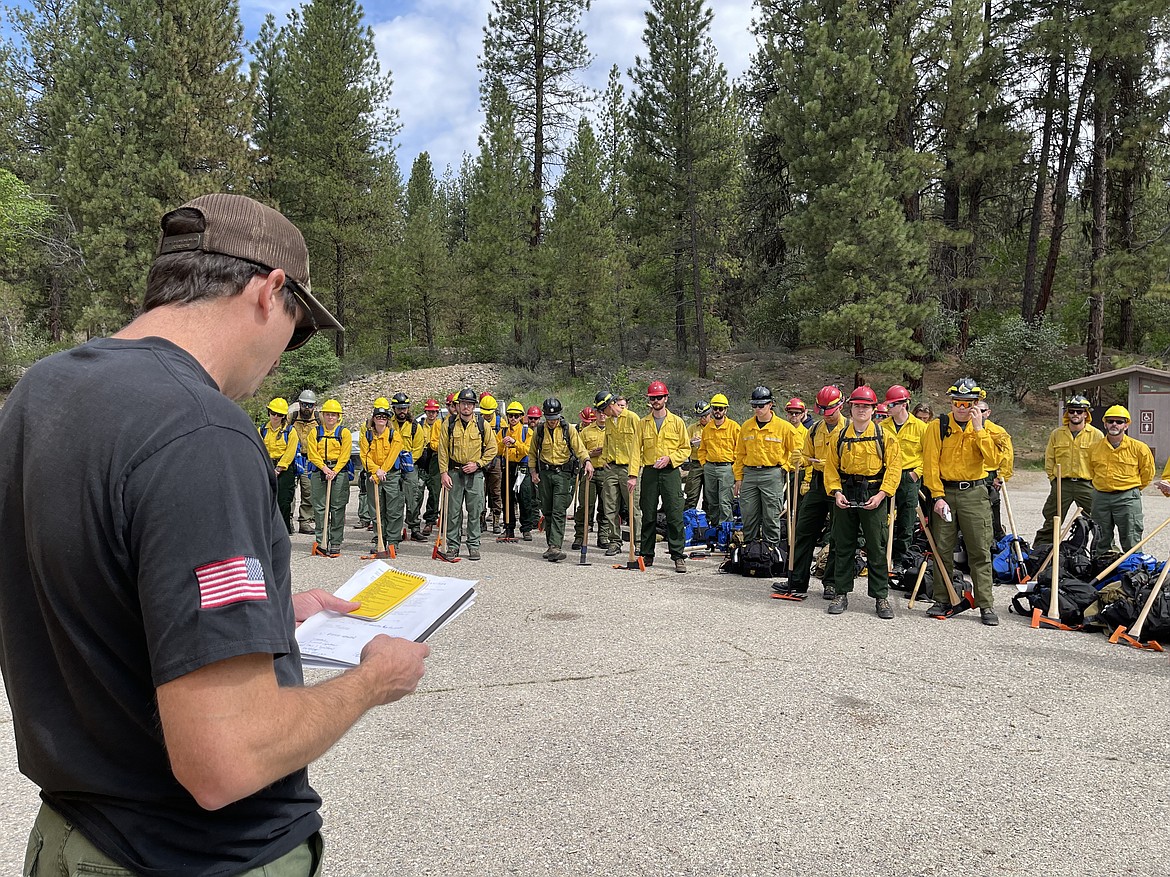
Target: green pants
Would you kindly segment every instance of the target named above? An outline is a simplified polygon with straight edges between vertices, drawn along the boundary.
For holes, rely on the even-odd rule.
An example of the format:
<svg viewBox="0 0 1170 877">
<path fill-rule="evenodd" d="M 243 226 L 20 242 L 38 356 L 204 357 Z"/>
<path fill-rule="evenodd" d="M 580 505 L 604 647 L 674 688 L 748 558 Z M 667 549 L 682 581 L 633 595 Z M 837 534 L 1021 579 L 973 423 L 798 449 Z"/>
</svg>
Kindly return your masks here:
<svg viewBox="0 0 1170 877">
<path fill-rule="evenodd" d="M 441 479 L 438 467 L 438 458 L 436 454 L 433 459 L 429 462 L 422 475 L 420 489 L 420 495 L 424 486 L 426 491 L 426 503 L 424 515 L 424 521 L 433 526 L 438 520 L 438 506 L 441 489 Z"/>
<path fill-rule="evenodd" d="M 294 468 L 285 470 L 277 476 L 277 502 L 281 517 L 285 524 L 287 529 L 291 535 L 294 531 L 292 520 L 292 508 L 297 482 L 297 475 Z"/>
<path fill-rule="evenodd" d="M 653 559 L 655 552 L 657 515 L 660 501 L 666 519 L 668 548 L 672 559 L 684 559 L 685 533 L 682 514 L 684 502 L 681 474 L 677 468 L 657 469 L 645 465 L 639 478 L 641 514 L 644 525 L 640 534 L 640 552 L 643 557 Z"/>
<path fill-rule="evenodd" d="M 704 491 L 708 516 L 708 525 L 714 527 L 725 521 L 732 521 L 734 483 L 734 475 L 733 466 L 729 463 L 715 463 L 709 462 L 703 466 Z"/>
<path fill-rule="evenodd" d="M 300 494 L 299 504 L 297 509 L 298 525 L 302 527 L 313 523 L 315 519 L 315 513 L 311 498 L 312 494 L 311 477 L 309 473 L 297 474 L 297 484 Z"/>
<path fill-rule="evenodd" d="M 1063 522 L 1066 518 L 1071 504 L 1075 501 L 1084 516 L 1093 518 L 1092 511 L 1096 492 L 1089 480 L 1074 480 L 1070 478 L 1063 478 L 1060 483 L 1061 503 L 1060 515 Z M 1042 521 L 1033 543 L 1035 545 L 1053 545 L 1052 522 L 1057 513 L 1057 498 L 1056 479 L 1051 479 L 1050 491 L 1042 511 Z M 1102 531 L 1102 542 L 1106 536 Z"/>
<path fill-rule="evenodd" d="M 67 820 L 48 805 L 42 802 L 29 837 L 22 874 L 44 877 L 85 877 L 89 875 L 124 875 L 131 877 L 132 873 L 104 854 Z M 323 842 L 319 833 L 314 833 L 308 840 L 274 861 L 240 873 L 237 877 L 316 877 L 320 874 L 323 855 Z"/>
<path fill-rule="evenodd" d="M 559 549 L 563 546 L 567 509 L 571 499 L 574 478 L 568 473 L 546 468 L 539 473 L 539 482 L 537 489 L 539 493 L 541 512 L 544 517 L 544 528 L 547 544 L 550 548 Z"/>
<path fill-rule="evenodd" d="M 589 533 L 585 528 L 585 515 L 587 507 L 590 526 L 597 522 L 597 513 L 599 504 L 597 495 L 598 487 L 597 475 L 596 471 L 593 479 L 586 479 L 583 470 L 577 480 L 576 506 L 574 516 L 574 543 L 579 542 L 583 544 L 588 541 Z M 586 503 L 585 490 L 588 485 L 588 495 Z M 606 544 L 599 541 L 599 545 Z"/>
<path fill-rule="evenodd" d="M 633 498 L 633 508 L 629 510 L 629 494 L 627 486 L 628 472 L 626 466 L 610 463 L 603 471 L 600 493 L 601 508 L 599 518 L 599 528 L 605 526 L 599 533 L 607 540 L 604 544 L 611 546 L 620 546 L 622 542 L 621 513 L 624 509 L 631 521 L 630 540 L 638 546 L 641 531 L 642 513 L 640 501 L 642 489 L 641 478 L 636 482 Z M 681 487 L 681 476 L 679 482 Z"/>
<path fill-rule="evenodd" d="M 494 517 L 502 514 L 502 459 L 497 455 L 484 471 L 485 487 L 487 502 Z"/>
<path fill-rule="evenodd" d="M 976 605 L 980 608 L 994 608 L 991 554 L 992 538 L 992 523 L 990 501 L 982 481 L 974 481 L 970 489 L 962 491 L 951 487 L 944 488 L 944 499 L 950 507 L 952 520 L 948 523 L 932 511 L 930 519 L 930 529 L 938 550 L 933 573 L 933 596 L 936 602 L 949 603 L 949 597 L 938 568 L 940 562 L 954 582 L 953 559 L 959 531 L 963 534 L 975 595 Z M 955 585 L 956 594 L 961 592 L 961 586 Z"/>
<path fill-rule="evenodd" d="M 446 516 L 446 551 L 449 556 L 457 556 L 459 552 L 465 511 L 467 516 L 467 534 L 466 543 L 469 549 L 479 549 L 481 540 L 481 515 L 484 508 L 484 479 L 481 469 L 469 475 L 457 468 L 449 471 L 452 484 L 448 497 Z"/>
<path fill-rule="evenodd" d="M 813 556 L 817 545 L 826 534 L 831 532 L 831 523 L 835 510 L 832 499 L 825 494 L 821 472 L 814 472 L 809 491 L 798 499 L 796 513 L 795 544 L 793 548 L 793 564 L 789 582 L 791 588 L 800 591 L 807 590 L 810 581 Z M 830 537 L 830 548 L 823 580 L 826 584 L 835 580 L 835 558 Z"/>
<path fill-rule="evenodd" d="M 871 598 L 888 599 L 888 572 L 885 561 L 885 550 L 887 537 L 888 499 L 873 510 L 854 508 L 842 509 L 837 507 L 833 514 L 832 529 L 834 560 L 834 591 L 839 594 L 850 594 L 854 588 L 855 557 L 860 535 L 864 537 L 867 556 L 868 593 Z"/>
<path fill-rule="evenodd" d="M 709 503 L 709 495 L 706 490 L 704 476 L 704 468 L 696 458 L 689 461 L 687 475 L 685 481 L 685 509 L 698 509 L 700 495 L 702 495 L 704 511 L 708 509 Z"/>
<path fill-rule="evenodd" d="M 396 472 L 392 474 L 400 478 L 400 486 L 404 508 L 404 526 L 413 533 L 421 530 L 422 518 L 422 486 L 420 481 L 418 469 L 416 468 L 412 472 Z"/>
<path fill-rule="evenodd" d="M 350 475 L 344 471 L 338 471 L 330 487 L 322 472 L 318 470 L 312 473 L 312 499 L 317 543 L 322 548 L 339 551 L 344 538 L 345 512 L 349 497 Z M 326 530 L 326 510 L 325 506 L 327 492 L 329 499 L 328 525 Z"/>
<path fill-rule="evenodd" d="M 1128 490 L 1110 493 L 1094 490 L 1091 516 L 1100 528 L 1100 535 L 1094 546 L 1094 554 L 1099 556 L 1110 553 L 1114 548 L 1113 538 L 1115 529 L 1120 542 L 1122 551 L 1127 551 L 1141 541 L 1144 525 L 1143 507 L 1140 490 L 1136 487 Z"/>
<path fill-rule="evenodd" d="M 781 542 L 781 516 L 785 503 L 785 493 L 787 478 L 784 468 L 778 467 L 745 467 L 739 495 L 740 507 L 744 524 L 743 533 L 744 541 L 749 542 L 762 539 L 771 546 L 778 546 Z"/>
<path fill-rule="evenodd" d="M 521 533 L 529 533 L 537 528 L 540 514 L 536 486 L 533 484 L 528 464 L 520 464 L 518 474 L 523 476 L 518 493 L 519 515 L 519 521 Z M 512 477 L 513 484 L 517 478 Z"/>
<path fill-rule="evenodd" d="M 919 502 L 920 479 L 910 470 L 903 470 L 894 499 L 895 520 L 894 525 L 894 538 L 892 554 L 892 562 L 895 569 L 900 568 L 912 544 Z"/>
<path fill-rule="evenodd" d="M 397 546 L 401 541 L 404 517 L 404 496 L 398 483 L 399 472 L 390 471 L 385 480 L 379 483 L 371 475 L 367 479 L 367 495 L 372 518 L 375 507 L 380 511 L 382 536 L 385 544 Z M 375 506 L 375 496 L 377 496 L 377 506 Z"/>
<path fill-rule="evenodd" d="M 374 514 L 369 491 L 370 474 L 362 470 L 359 471 L 355 480 L 359 493 L 359 499 L 357 512 L 359 522 L 364 525 L 368 525 L 374 521 Z"/>
</svg>

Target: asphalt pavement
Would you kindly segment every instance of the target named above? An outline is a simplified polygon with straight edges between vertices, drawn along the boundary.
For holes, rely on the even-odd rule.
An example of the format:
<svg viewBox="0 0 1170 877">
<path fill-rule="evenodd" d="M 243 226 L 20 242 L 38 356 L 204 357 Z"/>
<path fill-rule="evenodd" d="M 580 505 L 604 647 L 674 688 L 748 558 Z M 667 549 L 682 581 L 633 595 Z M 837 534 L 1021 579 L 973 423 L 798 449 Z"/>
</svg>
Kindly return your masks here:
<svg viewBox="0 0 1170 877">
<path fill-rule="evenodd" d="M 597 549 L 554 565 L 541 559 L 544 542 L 501 544 L 485 533 L 482 562 L 432 562 L 430 544 L 406 544 L 397 567 L 479 580 L 477 604 L 434 637 L 427 672 L 417 695 L 369 714 L 311 769 L 311 779 L 323 796 L 328 875 L 907 875 L 1170 875 L 1170 729 L 1170 658 L 1111 644 L 1099 634 L 1030 629 L 1027 620 L 1007 613 L 1010 587 L 996 587 L 1001 626 L 984 628 L 975 612 L 940 622 L 896 598 L 894 621 L 876 619 L 862 579 L 844 616 L 828 617 L 819 594 L 802 603 L 771 600 L 769 583 L 718 573 L 718 558 L 695 559 L 681 576 L 663 559 L 646 573 L 617 570 Z M 18 874 L 37 790 L 18 773 L 11 733 L 0 736 L 0 871 Z M 294 586 L 337 588 L 356 570 L 370 534 L 348 527 L 341 559 L 308 557 L 311 536 L 294 536 Z M 1013 482 L 1011 502 L 1023 532 L 1033 534 L 1047 489 L 1043 475 L 1021 472 Z M 1151 489 L 1145 498 L 1147 533 L 1170 515 L 1170 502 Z M 1170 555 L 1170 526 L 1147 546 L 1158 557 Z"/>
</svg>

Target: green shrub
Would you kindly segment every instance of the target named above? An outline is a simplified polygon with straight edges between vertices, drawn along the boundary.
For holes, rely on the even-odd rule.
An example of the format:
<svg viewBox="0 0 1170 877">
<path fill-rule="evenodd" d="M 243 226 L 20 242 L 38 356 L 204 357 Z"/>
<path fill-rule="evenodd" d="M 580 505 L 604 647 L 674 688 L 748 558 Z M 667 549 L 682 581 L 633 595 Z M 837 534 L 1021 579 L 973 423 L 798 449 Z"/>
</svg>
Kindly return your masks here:
<svg viewBox="0 0 1170 877">
<path fill-rule="evenodd" d="M 1054 321 L 1040 319 L 1030 324 L 1014 313 L 1002 320 L 998 326 L 970 344 L 965 360 L 975 372 L 984 387 L 1020 404 L 1030 392 L 1045 390 L 1049 386 L 1087 373 L 1088 365 L 1084 357 L 1071 355 L 1066 352 L 1068 342 L 1062 327 Z"/>
</svg>

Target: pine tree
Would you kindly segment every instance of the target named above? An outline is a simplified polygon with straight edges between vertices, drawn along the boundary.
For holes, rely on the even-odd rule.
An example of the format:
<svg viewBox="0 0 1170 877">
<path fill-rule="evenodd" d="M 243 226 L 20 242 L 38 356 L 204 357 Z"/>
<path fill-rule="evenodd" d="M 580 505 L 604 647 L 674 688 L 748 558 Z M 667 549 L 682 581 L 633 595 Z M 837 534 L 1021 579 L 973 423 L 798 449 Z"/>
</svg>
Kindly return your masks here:
<svg viewBox="0 0 1170 877">
<path fill-rule="evenodd" d="M 441 316 L 449 307 L 450 260 L 445 238 L 445 207 L 438 191 L 429 154 L 423 151 L 414 161 L 406 190 L 405 227 L 402 250 L 403 284 L 407 300 L 420 319 L 426 346 L 434 355 Z"/>
<path fill-rule="evenodd" d="M 796 18 L 803 23 L 799 42 L 776 48 L 775 66 L 780 83 L 763 120 L 792 181 L 793 209 L 784 219 L 784 234 L 800 261 L 791 271 L 794 302 L 819 316 L 808 325 L 810 339 L 851 344 L 855 357 L 885 371 L 914 373 L 918 368 L 911 358 L 921 350 L 909 333 L 924 317 L 926 308 L 908 303 L 912 290 L 923 280 L 927 254 L 918 228 L 906 220 L 902 199 L 908 186 L 898 169 L 914 165 L 916 157 L 905 149 L 895 152 L 888 134 L 898 109 L 898 99 L 883 82 L 883 72 L 896 63 L 897 44 L 886 45 L 881 32 L 871 24 L 878 11 L 853 0 L 808 0 L 797 7 Z"/>
<path fill-rule="evenodd" d="M 735 112 L 725 70 L 719 62 L 710 34 L 713 15 L 704 0 L 652 0 L 643 35 L 646 57 L 638 56 L 630 73 L 634 83 L 630 127 L 632 144 L 629 180 L 637 209 L 636 235 L 662 290 L 669 290 L 674 302 L 675 351 L 680 357 L 688 351 L 687 305 L 693 305 L 698 375 L 706 377 L 707 362 L 705 286 L 710 282 L 710 264 L 719 244 L 714 199 L 732 178 L 735 147 L 727 114 Z"/>
<path fill-rule="evenodd" d="M 379 309 L 357 307 L 359 293 L 380 288 L 378 257 L 393 240 L 402 183 L 389 146 L 397 129 L 393 114 L 384 109 L 391 93 L 391 77 L 381 74 L 371 29 L 362 25 L 362 9 L 352 0 L 315 0 L 290 13 L 288 23 L 278 32 L 267 25 L 256 48 L 253 78 L 260 89 L 257 143 L 269 168 L 265 188 L 306 235 L 316 292 L 321 293 L 353 339 L 372 334 L 384 338 L 383 328 L 370 323 Z M 345 353 L 346 336 L 338 333 L 335 342 L 338 357 Z"/>
</svg>

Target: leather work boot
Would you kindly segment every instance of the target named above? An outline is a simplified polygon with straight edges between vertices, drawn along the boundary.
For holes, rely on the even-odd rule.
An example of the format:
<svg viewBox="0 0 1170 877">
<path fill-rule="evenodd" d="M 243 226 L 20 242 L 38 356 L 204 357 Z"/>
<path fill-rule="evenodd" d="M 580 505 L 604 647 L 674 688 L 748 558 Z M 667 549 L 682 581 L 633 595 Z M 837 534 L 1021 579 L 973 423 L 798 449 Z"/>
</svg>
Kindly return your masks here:
<svg viewBox="0 0 1170 877">
<path fill-rule="evenodd" d="M 431 535 L 433 528 L 433 524 L 428 522 L 424 524 L 422 531 L 422 536 L 426 537 Z"/>
<path fill-rule="evenodd" d="M 926 615 L 933 618 L 946 618 L 949 612 L 952 608 L 949 603 L 940 602 L 936 602 L 927 610 Z"/>
<path fill-rule="evenodd" d="M 533 541 L 531 531 L 522 531 L 521 536 L 522 540 L 528 542 Z"/>
<path fill-rule="evenodd" d="M 676 573 L 686 573 L 687 571 L 686 562 L 684 558 L 679 558 L 674 561 L 674 567 Z"/>
<path fill-rule="evenodd" d="M 888 599 L 877 598 L 875 609 L 878 618 L 887 620 L 894 618 L 894 612 Z"/>
<path fill-rule="evenodd" d="M 989 626 L 996 626 L 1000 623 L 997 614 L 993 608 L 981 608 L 980 610 L 982 624 Z"/>
<path fill-rule="evenodd" d="M 836 594 L 826 611 L 830 615 L 839 615 L 846 611 L 848 604 L 848 594 Z"/>
<path fill-rule="evenodd" d="M 500 516 L 497 514 L 493 514 L 492 518 L 491 531 L 494 534 L 500 534 Z"/>
<path fill-rule="evenodd" d="M 478 561 L 481 559 L 481 555 L 479 549 L 475 548 L 469 548 L 468 553 L 468 560 L 473 561 Z"/>
</svg>

